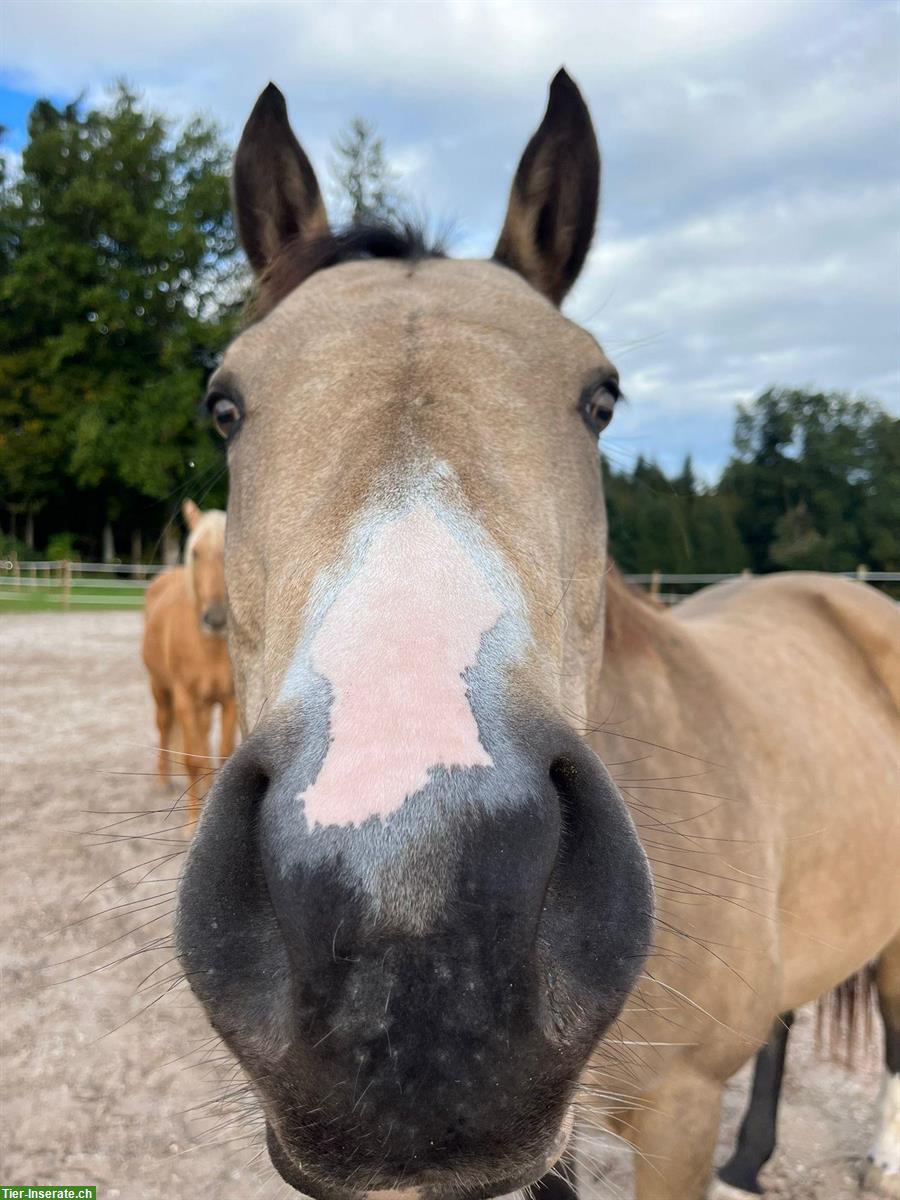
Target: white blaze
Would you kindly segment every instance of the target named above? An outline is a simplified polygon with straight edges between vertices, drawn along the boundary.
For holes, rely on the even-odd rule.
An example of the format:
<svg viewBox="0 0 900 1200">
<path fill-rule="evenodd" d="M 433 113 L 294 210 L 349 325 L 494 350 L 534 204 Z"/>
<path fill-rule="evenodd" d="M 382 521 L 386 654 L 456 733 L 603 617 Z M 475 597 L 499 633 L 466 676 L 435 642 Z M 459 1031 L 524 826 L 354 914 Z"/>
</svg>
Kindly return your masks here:
<svg viewBox="0 0 900 1200">
<path fill-rule="evenodd" d="M 492 629 L 504 611 L 481 568 L 428 506 L 420 503 L 400 518 L 386 521 L 373 535 L 361 564 L 328 609 L 310 644 L 310 666 L 331 685 L 330 744 L 318 776 L 301 797 L 309 824 L 354 824 L 374 816 L 387 817 L 401 806 L 406 798 L 425 786 L 434 767 L 491 767 L 492 759 L 480 741 L 477 725 L 467 696 L 463 672 L 474 663 L 483 635 Z"/>
</svg>

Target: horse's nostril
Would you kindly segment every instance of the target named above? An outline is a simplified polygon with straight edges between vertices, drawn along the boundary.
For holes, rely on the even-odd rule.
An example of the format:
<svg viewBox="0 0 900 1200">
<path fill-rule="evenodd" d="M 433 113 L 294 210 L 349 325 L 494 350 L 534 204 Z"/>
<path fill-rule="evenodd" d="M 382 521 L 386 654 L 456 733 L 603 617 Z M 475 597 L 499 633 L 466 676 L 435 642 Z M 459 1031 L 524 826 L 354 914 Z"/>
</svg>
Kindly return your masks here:
<svg viewBox="0 0 900 1200">
<path fill-rule="evenodd" d="M 583 826 L 583 811 L 577 794 L 578 780 L 578 768 L 569 758 L 559 757 L 550 764 L 549 776 L 558 797 L 561 818 L 558 860 L 565 856 L 567 848 L 577 842 Z"/>
</svg>

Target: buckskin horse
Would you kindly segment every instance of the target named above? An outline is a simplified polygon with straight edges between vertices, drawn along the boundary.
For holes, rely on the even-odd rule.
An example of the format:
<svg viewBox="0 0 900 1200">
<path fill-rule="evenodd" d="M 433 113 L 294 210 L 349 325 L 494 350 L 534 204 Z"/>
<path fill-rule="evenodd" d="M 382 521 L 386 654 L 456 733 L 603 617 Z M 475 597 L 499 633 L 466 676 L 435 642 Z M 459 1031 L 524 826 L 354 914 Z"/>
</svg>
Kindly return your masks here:
<svg viewBox="0 0 900 1200">
<path fill-rule="evenodd" d="M 558 312 L 592 242 L 599 192 L 599 153 L 587 107 L 563 70 L 552 81 L 546 114 L 518 164 L 498 245 L 491 261 L 449 261 L 408 230 L 373 227 L 331 232 L 312 165 L 291 131 L 282 94 L 270 84 L 244 129 L 234 165 L 235 219 L 258 285 L 252 318 L 211 378 L 207 405 L 227 444 L 231 483 L 226 548 L 230 641 L 244 743 L 220 773 L 202 815 L 180 886 L 177 934 L 181 963 L 210 1020 L 245 1069 L 265 1116 L 269 1156 L 283 1179 L 318 1200 L 494 1196 L 533 1184 L 563 1193 L 573 1131 L 600 1120 L 633 1143 L 638 1200 L 694 1200 L 708 1186 L 723 1084 L 765 1042 L 775 1016 L 817 997 L 872 959 L 880 958 L 892 1031 L 900 1027 L 900 807 L 896 799 L 898 618 L 889 599 L 857 583 L 798 573 L 724 584 L 663 612 L 627 586 L 608 561 L 598 439 L 620 394 L 616 371 L 593 337 Z M 872 1184 L 895 1187 L 897 1163 Z"/>
<path fill-rule="evenodd" d="M 214 760 L 209 757 L 212 712 L 217 705 L 221 712 L 219 756 L 225 760 L 234 748 L 236 712 L 233 684 L 225 636 L 227 620 L 224 579 L 225 514 L 217 510 L 202 512 L 194 502 L 186 499 L 181 508 L 189 533 L 185 548 L 184 565 L 160 573 L 147 588 L 142 656 L 151 681 L 159 739 L 157 775 L 161 784 L 168 787 L 173 756 L 169 746 L 173 727 L 177 722 L 182 751 L 173 755 L 176 762 L 182 760 L 187 779 L 186 800 L 188 828 L 195 824 Z"/>
</svg>

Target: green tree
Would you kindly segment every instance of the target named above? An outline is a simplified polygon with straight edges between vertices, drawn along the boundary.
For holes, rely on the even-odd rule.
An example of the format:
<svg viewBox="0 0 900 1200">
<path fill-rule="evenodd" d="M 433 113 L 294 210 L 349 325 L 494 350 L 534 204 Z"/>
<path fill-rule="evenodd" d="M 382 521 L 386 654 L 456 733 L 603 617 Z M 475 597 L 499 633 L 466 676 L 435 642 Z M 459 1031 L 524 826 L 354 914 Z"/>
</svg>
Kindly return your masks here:
<svg viewBox="0 0 900 1200">
<path fill-rule="evenodd" d="M 900 521 L 897 505 L 897 421 L 886 415 L 877 403 L 838 392 L 814 392 L 795 389 L 770 389 L 749 406 L 740 408 L 735 429 L 735 455 L 723 475 L 719 491 L 734 497 L 738 526 L 756 572 L 782 568 L 848 570 L 863 562 L 876 569 L 896 559 L 896 530 Z"/>
<path fill-rule="evenodd" d="M 859 516 L 859 533 L 862 550 L 862 560 L 874 570 L 900 571 L 900 421 L 882 412 L 875 416 L 868 428 L 866 458 L 869 467 L 862 481 L 862 497 Z"/>
<path fill-rule="evenodd" d="M 717 572 L 738 572 L 747 564 L 747 555 L 740 538 L 735 520 L 733 499 L 699 485 L 689 457 L 678 476 L 670 480 L 658 466 L 639 457 L 632 472 L 615 472 L 606 461 L 604 471 L 609 528 L 610 554 L 624 571 L 645 573 L 655 569 L 678 573 Z"/>
<path fill-rule="evenodd" d="M 350 222 L 397 218 L 405 201 L 398 187 L 398 179 L 387 159 L 383 139 L 377 135 L 375 127 L 359 117 L 354 117 L 344 131 L 333 140 L 334 154 L 329 164 L 339 206 L 348 210 Z"/>
<path fill-rule="evenodd" d="M 177 130 L 161 116 L 144 110 L 135 94 L 120 83 L 106 108 L 85 111 L 80 101 L 60 107 L 38 100 L 30 115 L 21 175 L 0 197 L 0 492 L 11 511 L 46 510 L 47 532 L 117 521 L 152 531 L 165 519 L 159 503 L 197 477 L 217 472 L 220 451 L 195 418 L 205 375 L 232 332 L 244 284 L 229 210 L 229 153 L 215 128 L 198 119 Z"/>
</svg>

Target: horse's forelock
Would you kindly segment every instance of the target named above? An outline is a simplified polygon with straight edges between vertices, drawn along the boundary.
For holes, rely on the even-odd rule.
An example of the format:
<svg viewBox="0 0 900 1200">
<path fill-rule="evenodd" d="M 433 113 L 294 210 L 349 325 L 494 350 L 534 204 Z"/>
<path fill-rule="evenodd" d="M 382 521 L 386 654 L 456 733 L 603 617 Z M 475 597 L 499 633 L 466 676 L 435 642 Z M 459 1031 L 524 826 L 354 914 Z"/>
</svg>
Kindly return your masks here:
<svg viewBox="0 0 900 1200">
<path fill-rule="evenodd" d="M 423 224 L 407 221 L 384 220 L 355 222 L 342 230 L 329 232 L 326 236 L 298 237 L 288 242 L 261 274 L 256 291 L 247 309 L 250 321 L 261 320 L 288 295 L 315 273 L 345 262 L 377 258 L 384 258 L 414 262 L 425 258 L 444 257 L 444 251 L 440 238 L 429 241 Z"/>
</svg>

